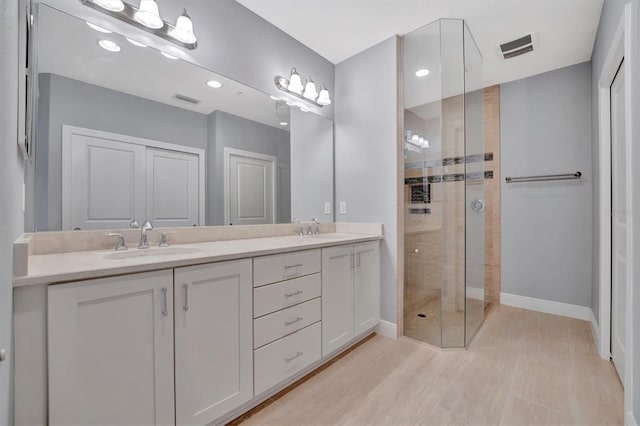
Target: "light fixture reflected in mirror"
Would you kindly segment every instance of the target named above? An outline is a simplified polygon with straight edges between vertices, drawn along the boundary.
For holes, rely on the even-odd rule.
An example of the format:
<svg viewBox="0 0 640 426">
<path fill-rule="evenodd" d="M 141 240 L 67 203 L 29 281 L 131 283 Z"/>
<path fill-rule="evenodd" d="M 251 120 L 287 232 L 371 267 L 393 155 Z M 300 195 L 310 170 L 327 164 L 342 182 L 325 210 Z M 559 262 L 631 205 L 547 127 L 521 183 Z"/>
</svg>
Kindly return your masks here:
<svg viewBox="0 0 640 426">
<path fill-rule="evenodd" d="M 423 137 L 418 134 L 411 131 L 405 131 L 405 142 L 415 147 L 425 149 L 430 147 L 429 141 Z"/>
<path fill-rule="evenodd" d="M 331 104 L 331 100 L 327 88 L 323 86 L 323 88 L 318 94 L 316 83 L 309 77 L 307 80 L 305 85 L 303 87 L 301 78 L 295 67 L 291 71 L 290 78 L 288 79 L 282 76 L 276 76 L 274 81 L 277 88 L 286 93 L 318 107 L 322 107 Z M 287 101 L 288 106 L 294 105 L 288 101 Z"/>
<path fill-rule="evenodd" d="M 197 39 L 193 30 L 193 23 L 185 8 L 178 18 L 175 25 L 162 19 L 160 15 L 158 5 L 155 0 L 141 0 L 138 8 L 129 3 L 125 3 L 119 0 L 81 0 L 82 3 L 96 10 L 142 29 L 182 47 L 189 49 L 195 49 L 197 46 Z"/>
<path fill-rule="evenodd" d="M 281 126 L 287 126 L 289 123 L 285 121 L 283 121 L 279 123 Z"/>
<path fill-rule="evenodd" d="M 424 77 L 430 74 L 430 72 L 429 70 L 425 68 L 426 69 L 420 69 L 416 71 L 415 75 L 418 77 Z"/>
<path fill-rule="evenodd" d="M 109 52 L 116 53 L 120 52 L 121 50 L 120 46 L 116 43 L 110 40 L 102 39 L 103 40 L 98 40 L 98 45 Z"/>
</svg>

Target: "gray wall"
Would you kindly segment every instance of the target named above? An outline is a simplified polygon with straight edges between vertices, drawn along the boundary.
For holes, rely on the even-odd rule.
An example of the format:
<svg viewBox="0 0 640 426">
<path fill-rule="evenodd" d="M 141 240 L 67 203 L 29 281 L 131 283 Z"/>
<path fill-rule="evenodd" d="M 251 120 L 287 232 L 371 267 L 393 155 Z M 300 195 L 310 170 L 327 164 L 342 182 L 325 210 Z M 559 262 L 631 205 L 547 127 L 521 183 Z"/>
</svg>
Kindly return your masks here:
<svg viewBox="0 0 640 426">
<path fill-rule="evenodd" d="M 592 256 L 591 211 L 593 181 L 591 159 L 591 68 L 588 62 L 501 85 L 501 164 L 503 176 L 519 176 L 579 172 L 583 173 L 582 181 L 509 184 L 501 182 L 502 212 L 502 254 L 502 292 L 582 306 L 591 306 L 591 260 Z"/>
<path fill-rule="evenodd" d="M 62 157 L 62 125 L 64 124 L 204 149 L 207 145 L 207 116 L 194 112 L 52 74 L 40 74 L 39 126 L 36 147 L 36 178 L 35 209 L 28 209 L 36 212 L 35 223 L 35 230 L 62 230 L 62 201 L 61 197 L 62 175 L 61 169 Z"/>
<path fill-rule="evenodd" d="M 598 144 L 599 135 L 598 114 L 598 85 L 606 56 L 626 4 L 632 4 L 632 31 L 630 48 L 633 55 L 631 64 L 632 70 L 631 75 L 626 76 L 627 80 L 632 86 L 632 109 L 631 116 L 636 118 L 632 125 L 632 139 L 634 144 L 632 164 L 640 164 L 640 149 L 635 149 L 640 138 L 640 102 L 640 2 L 636 0 L 605 0 L 600 20 L 592 57 L 592 119 L 593 159 L 594 171 L 598 170 L 599 159 Z M 635 263 L 633 281 L 634 285 L 632 319 L 634 326 L 631 342 L 625 343 L 634 345 L 633 359 L 626 359 L 627 369 L 631 364 L 633 373 L 632 385 L 627 383 L 627 387 L 632 386 L 634 400 L 631 406 L 625 406 L 626 411 L 632 410 L 636 422 L 640 422 L 640 292 L 637 285 L 640 281 L 640 268 L 637 261 Z M 593 211 L 593 244 L 594 250 L 592 263 L 593 267 L 592 308 L 596 318 L 600 324 L 599 301 L 599 281 L 598 248 L 600 243 L 599 236 L 600 231 L 599 224 L 600 215 L 607 211 L 609 207 L 600 205 L 599 192 L 594 184 Z M 640 226 L 633 226 L 632 242 L 635 260 L 640 255 Z M 632 201 L 632 209 L 636 222 L 640 215 L 640 197 L 634 197 Z M 633 184 L 640 187 L 640 167 L 634 167 L 631 171 Z M 594 172 L 594 182 L 598 182 L 599 178 L 598 174 Z"/>
<path fill-rule="evenodd" d="M 17 91 L 18 71 L 18 1 L 1 1 L 0 6 L 0 348 L 7 350 L 7 359 L 0 363 L 0 425 L 9 425 L 13 423 L 12 378 L 13 374 L 12 331 L 12 291 L 13 241 L 22 233 L 23 227 L 22 200 L 23 168 L 17 145 L 17 124 L 18 116 L 16 108 L 18 101 Z"/>
<path fill-rule="evenodd" d="M 291 111 L 290 123 L 291 143 L 291 156 L 297 160 L 291 164 L 291 218 L 297 218 L 303 222 L 316 218 L 322 222 L 333 222 L 333 214 L 324 214 L 324 202 L 330 202 L 333 210 L 333 122 L 317 115 L 303 112 L 294 107 Z"/>
<path fill-rule="evenodd" d="M 383 224 L 385 237 L 382 243 L 381 256 L 381 319 L 396 323 L 397 223 L 397 182 L 398 176 L 397 159 L 397 38 L 393 37 L 336 65 L 335 159 L 336 202 L 348 201 L 348 214 L 335 216 L 338 222 L 374 222 Z"/>
<path fill-rule="evenodd" d="M 209 185 L 207 190 L 209 199 L 207 218 L 207 225 L 224 225 L 224 148 L 227 147 L 269 155 L 277 157 L 279 182 L 275 185 L 279 188 L 278 198 L 277 215 L 278 222 L 290 223 L 291 196 L 290 191 L 290 151 L 289 132 L 219 111 L 217 111 L 208 116 L 210 125 L 214 121 L 215 134 L 209 133 L 215 139 L 209 139 L 208 158 L 213 161 L 208 164 L 208 173 L 213 172 L 213 179 L 208 178 Z"/>
<path fill-rule="evenodd" d="M 311 75 L 316 83 L 326 85 L 330 92 L 334 94 L 334 65 L 301 43 L 233 0 L 164 0 L 159 3 L 161 16 L 173 22 L 185 6 L 193 20 L 195 33 L 198 38 L 198 48 L 192 51 L 181 49 L 174 53 L 180 57 L 254 88 L 272 94 L 282 93 L 275 88 L 274 79 L 275 75 L 287 75 L 294 65 L 303 76 Z M 125 36 L 132 36 L 150 46 L 166 49 L 168 43 L 156 37 L 149 37 L 147 33 L 125 23 L 119 22 L 85 6 L 80 1 L 58 0 L 39 0 L 58 9 L 105 27 L 114 29 Z M 321 109 L 321 113 L 327 117 L 332 118 L 334 109 L 332 105 Z"/>
</svg>

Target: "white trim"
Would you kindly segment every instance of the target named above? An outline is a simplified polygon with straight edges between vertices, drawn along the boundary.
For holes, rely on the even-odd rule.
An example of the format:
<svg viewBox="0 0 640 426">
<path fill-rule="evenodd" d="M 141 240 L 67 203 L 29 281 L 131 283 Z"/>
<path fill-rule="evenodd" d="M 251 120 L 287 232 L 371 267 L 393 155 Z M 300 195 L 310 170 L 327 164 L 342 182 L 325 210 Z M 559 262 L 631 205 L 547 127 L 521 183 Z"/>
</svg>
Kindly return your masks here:
<svg viewBox="0 0 640 426">
<path fill-rule="evenodd" d="M 72 202 L 71 194 L 67 191 L 71 188 L 72 152 L 72 135 L 82 135 L 95 138 L 111 140 L 142 146 L 197 155 L 199 160 L 199 197 L 198 201 L 199 207 L 198 217 L 200 226 L 205 226 L 205 187 L 206 183 L 205 172 L 205 150 L 181 145 L 163 142 L 114 133 L 67 125 L 62 125 L 62 210 L 63 230 L 70 230 L 72 226 L 71 220 Z"/>
<path fill-rule="evenodd" d="M 610 88 L 620 63 L 624 58 L 625 86 L 625 138 L 628 142 L 626 160 L 627 180 L 627 211 L 631 212 L 633 204 L 632 151 L 633 140 L 632 127 L 634 121 L 633 101 L 633 73 L 637 60 L 631 49 L 633 33 L 632 22 L 632 3 L 627 3 L 609 48 L 598 83 L 599 135 L 598 139 L 599 151 L 599 165 L 600 177 L 598 190 L 601 212 L 593 212 L 600 216 L 600 242 L 598 263 L 600 267 L 599 286 L 599 321 L 600 336 L 599 351 L 602 358 L 609 359 L 611 351 L 611 279 L 611 216 L 609 211 L 611 204 L 611 175 Z M 631 409 L 633 402 L 633 367 L 634 353 L 633 330 L 633 262 L 628 261 L 626 273 L 627 280 L 625 294 L 626 304 L 625 311 L 625 364 L 623 382 L 627 384 L 624 394 L 625 410 Z M 627 217 L 627 235 L 633 235 L 634 216 L 630 213 Z M 633 238 L 627 238 L 627 259 L 634 259 L 633 250 Z M 627 423 L 635 419 L 627 414 Z"/>
<path fill-rule="evenodd" d="M 485 301 L 485 292 L 484 288 L 480 288 L 468 286 L 466 288 L 466 297 L 472 299 Z"/>
<path fill-rule="evenodd" d="M 397 324 L 384 320 L 380 320 L 379 324 L 375 328 L 375 332 L 380 335 L 388 338 L 395 339 L 397 338 Z"/>
<path fill-rule="evenodd" d="M 634 414 L 632 410 L 628 410 L 626 416 L 625 425 L 628 426 L 638 426 L 638 424 L 635 418 Z"/>
<path fill-rule="evenodd" d="M 590 308 L 590 321 L 592 334 L 594 341 L 597 347 L 599 340 L 600 342 L 600 329 L 596 318 L 594 312 Z M 608 356 L 606 359 L 609 360 Z"/>
<path fill-rule="evenodd" d="M 540 312 L 568 317 L 582 320 L 589 321 L 591 316 L 591 308 L 585 306 L 575 305 L 559 302 L 511 294 L 502 292 L 500 295 L 501 304 L 530 310 Z"/>
<path fill-rule="evenodd" d="M 229 181 L 228 176 L 230 165 L 230 158 L 232 155 L 272 162 L 272 213 L 273 223 L 277 223 L 277 168 L 278 166 L 277 157 L 269 155 L 238 149 L 228 147 L 224 147 L 224 174 L 223 178 L 224 186 L 224 224 L 225 226 L 229 225 L 230 218 L 229 187 L 230 182 Z"/>
</svg>

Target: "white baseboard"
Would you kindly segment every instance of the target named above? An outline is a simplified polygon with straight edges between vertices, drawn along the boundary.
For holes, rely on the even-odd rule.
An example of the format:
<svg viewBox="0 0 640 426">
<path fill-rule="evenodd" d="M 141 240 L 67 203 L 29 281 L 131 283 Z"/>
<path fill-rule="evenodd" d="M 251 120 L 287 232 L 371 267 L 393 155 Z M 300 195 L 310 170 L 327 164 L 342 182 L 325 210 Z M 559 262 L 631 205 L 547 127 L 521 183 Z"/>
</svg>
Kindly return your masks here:
<svg viewBox="0 0 640 426">
<path fill-rule="evenodd" d="M 638 426 L 638 424 L 635 418 L 634 414 L 632 410 L 629 410 L 627 413 L 625 423 L 626 426 Z"/>
<path fill-rule="evenodd" d="M 380 320 L 379 324 L 376 326 L 375 331 L 379 335 L 390 338 L 395 339 L 397 338 L 397 328 L 396 324 L 384 320 Z"/>
<path fill-rule="evenodd" d="M 587 321 L 591 321 L 591 317 L 593 316 L 591 308 L 583 306 L 569 304 L 547 300 L 528 297 L 506 293 L 500 293 L 500 303 L 506 305 L 535 311 L 578 319 Z"/>
<path fill-rule="evenodd" d="M 469 287 L 470 286 L 466 287 L 466 297 L 477 300 L 481 300 L 484 301 L 485 290 L 483 288 Z"/>
<path fill-rule="evenodd" d="M 609 353 L 603 354 L 600 343 L 600 330 L 598 322 L 592 309 L 590 315 L 590 319 L 591 329 L 595 344 L 599 355 L 604 359 L 609 359 Z"/>
</svg>

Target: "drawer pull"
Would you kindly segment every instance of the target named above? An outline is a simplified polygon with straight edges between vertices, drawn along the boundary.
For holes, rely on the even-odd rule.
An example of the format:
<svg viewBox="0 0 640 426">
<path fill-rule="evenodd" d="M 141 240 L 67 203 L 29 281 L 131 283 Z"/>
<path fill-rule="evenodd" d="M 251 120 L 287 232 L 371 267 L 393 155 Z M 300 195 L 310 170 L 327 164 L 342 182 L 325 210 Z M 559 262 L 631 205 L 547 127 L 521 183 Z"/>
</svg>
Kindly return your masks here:
<svg viewBox="0 0 640 426">
<path fill-rule="evenodd" d="M 303 317 L 298 317 L 294 320 L 289 321 L 285 321 L 285 326 L 289 326 L 303 320 Z"/>
<path fill-rule="evenodd" d="M 299 268 L 303 266 L 303 264 L 299 263 L 298 264 L 292 265 L 287 265 L 283 268 L 288 269 Z"/>
<path fill-rule="evenodd" d="M 297 291 L 290 293 L 285 294 L 285 297 L 288 298 L 299 295 L 303 293 L 303 290 L 297 290 Z"/>
<path fill-rule="evenodd" d="M 303 354 L 303 352 L 298 351 L 293 357 L 287 358 L 284 359 L 286 363 L 289 363 L 298 358 L 302 356 Z"/>
</svg>

